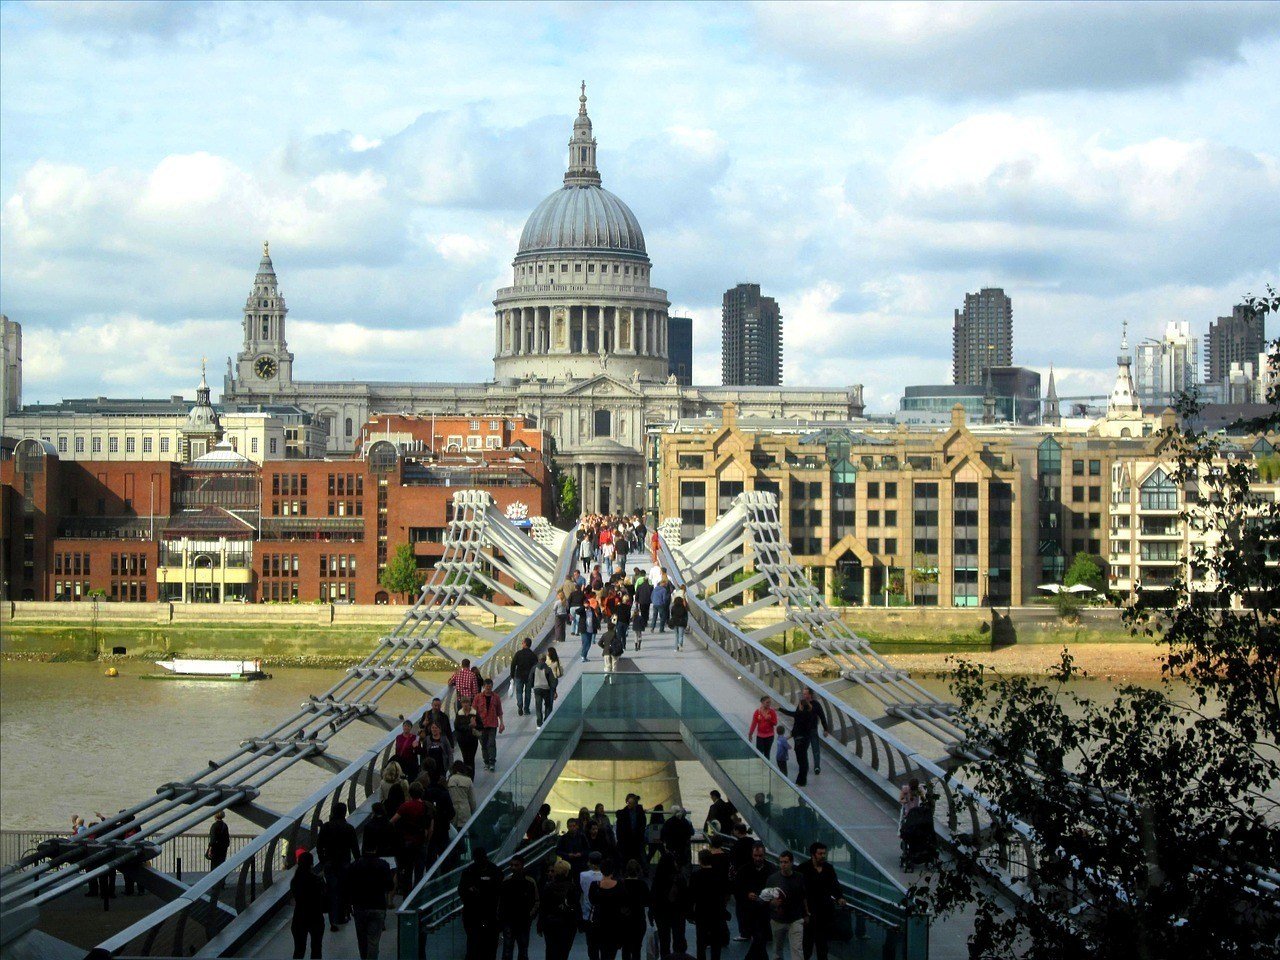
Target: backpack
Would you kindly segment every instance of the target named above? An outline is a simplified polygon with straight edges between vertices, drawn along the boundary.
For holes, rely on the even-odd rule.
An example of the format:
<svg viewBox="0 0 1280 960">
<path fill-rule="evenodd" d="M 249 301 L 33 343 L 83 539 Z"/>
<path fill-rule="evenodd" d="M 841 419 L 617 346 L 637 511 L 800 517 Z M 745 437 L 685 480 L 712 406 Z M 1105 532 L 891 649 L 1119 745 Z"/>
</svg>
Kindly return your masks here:
<svg viewBox="0 0 1280 960">
<path fill-rule="evenodd" d="M 624 652 L 624 646 L 621 637 L 615 633 L 612 638 L 609 650 L 607 652 L 612 656 L 616 658 L 622 656 Z"/>
</svg>

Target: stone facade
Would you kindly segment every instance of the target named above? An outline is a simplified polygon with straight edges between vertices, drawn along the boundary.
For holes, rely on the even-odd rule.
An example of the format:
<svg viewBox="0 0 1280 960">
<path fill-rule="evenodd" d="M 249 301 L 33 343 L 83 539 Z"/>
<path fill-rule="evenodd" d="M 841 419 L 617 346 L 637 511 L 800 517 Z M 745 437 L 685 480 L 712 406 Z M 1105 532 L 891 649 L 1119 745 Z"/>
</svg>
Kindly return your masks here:
<svg viewBox="0 0 1280 960">
<path fill-rule="evenodd" d="M 234 365 L 229 360 L 224 399 L 292 404 L 312 413 L 328 430 L 328 453 L 345 455 L 356 447 L 361 426 L 374 414 L 385 412 L 515 418 L 530 417 L 554 438 L 556 468 L 576 481 L 584 510 L 630 511 L 644 508 L 646 439 L 655 427 L 714 409 L 727 400 L 761 416 L 840 422 L 862 414 L 862 386 L 827 389 L 735 388 L 684 386 L 670 373 L 667 330 L 669 300 L 665 291 L 651 285 L 651 266 L 639 222 L 623 201 L 603 189 L 584 91 L 573 127 L 569 163 L 562 186 L 536 207 L 525 226 L 513 264 L 512 283 L 495 294 L 494 380 L 484 383 L 295 381 L 285 333 L 286 308 L 269 253 L 265 250 L 245 308 L 244 345 Z"/>
</svg>

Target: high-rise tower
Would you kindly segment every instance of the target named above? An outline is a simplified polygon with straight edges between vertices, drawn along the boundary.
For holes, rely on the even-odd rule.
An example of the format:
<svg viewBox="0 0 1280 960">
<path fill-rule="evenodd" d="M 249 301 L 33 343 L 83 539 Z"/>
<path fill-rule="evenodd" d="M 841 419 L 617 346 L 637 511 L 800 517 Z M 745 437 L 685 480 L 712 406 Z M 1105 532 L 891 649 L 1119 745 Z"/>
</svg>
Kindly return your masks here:
<svg viewBox="0 0 1280 960">
<path fill-rule="evenodd" d="M 953 383 L 959 385 L 977 386 L 984 383 L 987 368 L 1012 366 L 1012 302 L 1001 288 L 983 288 L 977 293 L 966 294 L 964 308 L 955 312 L 953 334 Z"/>
<path fill-rule="evenodd" d="M 1266 350 L 1265 315 L 1254 311 L 1246 303 L 1233 306 L 1232 316 L 1220 317 L 1210 325 L 1206 338 L 1206 355 L 1205 382 L 1209 384 L 1223 384 L 1229 379 L 1232 363 L 1257 365 L 1259 354 Z"/>
<path fill-rule="evenodd" d="M 779 386 L 782 382 L 783 336 L 782 315 L 775 299 L 761 295 L 760 284 L 741 283 L 724 293 L 722 312 L 722 385 Z"/>
</svg>

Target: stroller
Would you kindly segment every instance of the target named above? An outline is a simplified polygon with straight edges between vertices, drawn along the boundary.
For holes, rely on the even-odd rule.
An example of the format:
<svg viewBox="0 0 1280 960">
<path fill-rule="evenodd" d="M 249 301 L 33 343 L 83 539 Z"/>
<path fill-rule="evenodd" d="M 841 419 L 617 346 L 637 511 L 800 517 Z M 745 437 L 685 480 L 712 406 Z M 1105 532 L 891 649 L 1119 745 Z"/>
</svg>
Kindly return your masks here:
<svg viewBox="0 0 1280 960">
<path fill-rule="evenodd" d="M 903 870 L 910 870 L 916 867 L 931 863 L 937 859 L 937 838 L 933 824 L 933 804 L 923 803 L 905 813 L 900 830 L 900 865 Z"/>
</svg>

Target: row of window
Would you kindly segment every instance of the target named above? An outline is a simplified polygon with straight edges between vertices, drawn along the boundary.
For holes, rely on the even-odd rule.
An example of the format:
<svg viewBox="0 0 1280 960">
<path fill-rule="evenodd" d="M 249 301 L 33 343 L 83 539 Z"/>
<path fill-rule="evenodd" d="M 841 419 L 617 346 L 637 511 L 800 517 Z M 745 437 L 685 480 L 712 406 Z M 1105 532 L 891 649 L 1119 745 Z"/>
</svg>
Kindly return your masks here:
<svg viewBox="0 0 1280 960">
<path fill-rule="evenodd" d="M 54 599 L 65 599 L 79 600 L 87 596 L 90 588 L 88 581 L 67 581 L 57 580 L 54 586 Z"/>
<path fill-rule="evenodd" d="M 84 454 L 86 450 L 85 436 L 75 436 L 74 441 L 74 450 L 76 454 Z M 141 440 L 141 450 L 143 454 L 153 453 L 153 438 L 145 435 Z M 112 436 L 108 438 L 108 453 L 120 453 L 120 437 Z M 125 440 L 125 453 L 137 453 L 137 437 L 127 436 Z M 91 453 L 101 453 L 103 449 L 102 437 L 91 437 L 90 449 Z M 57 439 L 57 449 L 60 454 L 67 454 L 69 447 L 68 438 L 60 435 Z M 170 452 L 170 438 L 162 435 L 159 439 L 159 453 L 166 454 Z"/>
<path fill-rule="evenodd" d="M 69 553 L 57 552 L 54 556 L 54 575 L 87 575 L 91 573 L 91 554 L 75 552 Z"/>
<path fill-rule="evenodd" d="M 319 556 L 319 571 L 321 577 L 329 576 L 334 577 L 354 577 L 356 573 L 356 556 L 343 554 L 333 555 L 323 555 Z"/>
<path fill-rule="evenodd" d="M 351 494 L 358 496 L 363 496 L 363 474 L 355 473 L 342 473 L 334 474 L 330 473 L 327 478 L 328 482 L 328 496 L 345 496 Z"/>
<path fill-rule="evenodd" d="M 272 495 L 277 496 L 284 495 L 288 496 L 307 495 L 308 487 L 308 474 L 281 474 L 277 473 L 272 475 L 271 488 Z"/>
<path fill-rule="evenodd" d="M 110 558 L 110 571 L 112 576 L 123 575 L 145 575 L 147 571 L 147 555 L 143 553 L 111 553 Z"/>
<path fill-rule="evenodd" d="M 261 569 L 263 577 L 291 577 L 296 578 L 299 574 L 299 554 L 290 554 L 267 553 L 262 555 Z"/>
<path fill-rule="evenodd" d="M 612 275 L 630 276 L 632 269 L 630 265 L 620 265 L 616 263 L 612 265 Z M 537 263 L 537 273 L 556 273 L 556 268 L 554 264 Z M 529 277 L 534 275 L 534 270 L 532 264 L 520 267 L 520 276 Z M 638 265 L 635 269 L 635 276 L 642 279 L 648 274 Z M 583 264 L 579 262 L 573 264 L 575 274 L 583 272 Z M 560 273 L 569 273 L 569 263 L 560 263 Z M 587 273 L 596 273 L 596 263 L 587 263 Z M 601 274 L 608 273 L 610 264 L 599 264 Z"/>
<path fill-rule="evenodd" d="M 110 586 L 110 596 L 112 600 L 136 602 L 145 602 L 148 598 L 146 581 L 128 581 L 112 580 Z"/>
</svg>

